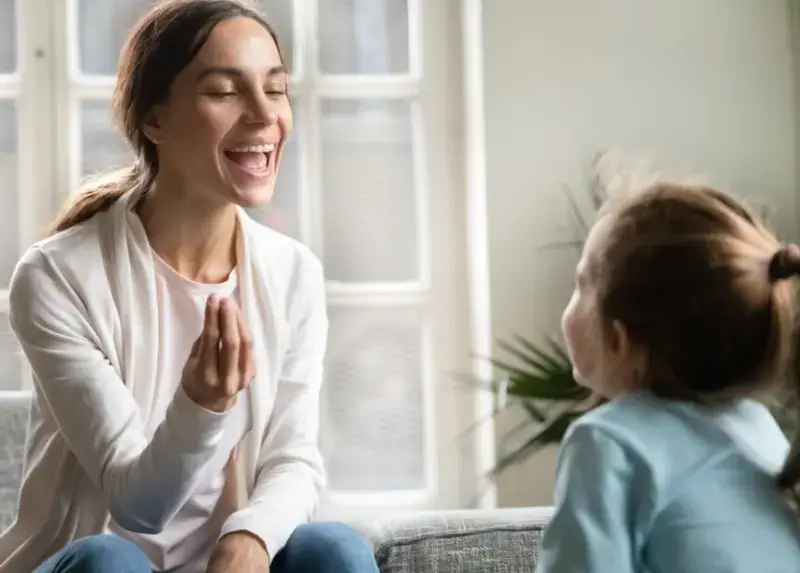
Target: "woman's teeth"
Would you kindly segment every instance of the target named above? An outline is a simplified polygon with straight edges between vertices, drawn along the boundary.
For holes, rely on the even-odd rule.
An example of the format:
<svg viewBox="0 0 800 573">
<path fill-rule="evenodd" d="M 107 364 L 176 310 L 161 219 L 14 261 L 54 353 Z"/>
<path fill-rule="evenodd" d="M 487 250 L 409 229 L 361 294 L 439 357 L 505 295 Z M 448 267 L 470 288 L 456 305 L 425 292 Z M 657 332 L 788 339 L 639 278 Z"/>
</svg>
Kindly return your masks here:
<svg viewBox="0 0 800 573">
<path fill-rule="evenodd" d="M 275 148 L 275 144 L 264 144 L 260 145 L 246 146 L 229 149 L 228 151 L 236 153 L 256 152 L 271 153 Z"/>
</svg>

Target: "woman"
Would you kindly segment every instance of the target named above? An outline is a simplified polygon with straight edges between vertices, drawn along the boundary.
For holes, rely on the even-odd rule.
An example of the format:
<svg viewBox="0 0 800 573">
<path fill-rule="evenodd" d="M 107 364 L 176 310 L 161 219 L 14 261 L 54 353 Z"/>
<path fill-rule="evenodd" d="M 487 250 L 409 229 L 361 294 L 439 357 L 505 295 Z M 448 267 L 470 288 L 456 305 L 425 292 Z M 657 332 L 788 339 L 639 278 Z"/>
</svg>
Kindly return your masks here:
<svg viewBox="0 0 800 573">
<path fill-rule="evenodd" d="M 323 276 L 318 261 L 305 247 L 250 220 L 241 209 L 266 203 L 272 194 L 284 144 L 292 126 L 286 71 L 274 32 L 259 13 L 231 0 L 183 0 L 158 3 L 134 28 L 121 54 L 114 112 L 139 160 L 81 193 L 57 220 L 52 236 L 28 249 L 17 267 L 10 288 L 11 323 L 33 370 L 36 392 L 18 519 L 0 538 L 0 572 L 74 573 L 81 572 L 280 573 L 377 572 L 370 548 L 355 532 L 340 524 L 309 523 L 325 478 L 317 442 L 321 370 L 327 334 Z"/>
</svg>

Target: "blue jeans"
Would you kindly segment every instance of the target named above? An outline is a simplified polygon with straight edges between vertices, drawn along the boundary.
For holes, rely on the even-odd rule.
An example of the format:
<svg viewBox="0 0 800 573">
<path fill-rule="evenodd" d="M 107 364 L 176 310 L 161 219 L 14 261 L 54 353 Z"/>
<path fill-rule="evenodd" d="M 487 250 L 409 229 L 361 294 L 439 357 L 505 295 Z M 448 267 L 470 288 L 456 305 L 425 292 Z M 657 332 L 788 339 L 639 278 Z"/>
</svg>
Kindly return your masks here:
<svg viewBox="0 0 800 573">
<path fill-rule="evenodd" d="M 301 526 L 295 530 L 284 549 L 276 555 L 270 568 L 270 573 L 377 573 L 378 569 L 371 548 L 354 530 L 340 523 L 326 522 L 316 522 Z M 135 544 L 113 535 L 97 535 L 73 541 L 36 569 L 34 573 L 152 573 L 148 558 Z"/>
</svg>

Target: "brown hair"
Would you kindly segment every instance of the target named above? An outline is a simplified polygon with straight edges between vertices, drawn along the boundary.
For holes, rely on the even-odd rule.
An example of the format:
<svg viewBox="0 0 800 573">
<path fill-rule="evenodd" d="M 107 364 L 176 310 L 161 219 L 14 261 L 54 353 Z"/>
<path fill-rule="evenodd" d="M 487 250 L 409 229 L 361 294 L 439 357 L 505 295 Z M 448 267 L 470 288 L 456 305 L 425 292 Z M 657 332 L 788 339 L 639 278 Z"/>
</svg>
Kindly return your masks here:
<svg viewBox="0 0 800 573">
<path fill-rule="evenodd" d="M 116 125 L 136 153 L 136 160 L 129 166 L 91 180 L 73 197 L 65 203 L 49 230 L 49 234 L 60 232 L 89 219 L 99 212 L 105 210 L 129 190 L 138 185 L 151 185 L 158 171 L 158 158 L 155 145 L 145 137 L 141 128 L 146 116 L 154 106 L 167 98 L 173 80 L 199 52 L 218 23 L 237 17 L 249 18 L 258 22 L 270 33 L 283 59 L 277 34 L 255 7 L 237 0 L 166 0 L 157 3 L 135 24 L 122 49 L 118 63 L 117 82 L 112 102 L 112 112 Z"/>
<path fill-rule="evenodd" d="M 612 218 L 603 243 L 589 264 L 597 291 L 599 313 L 606 326 L 617 320 L 624 325 L 634 346 L 643 353 L 642 371 L 638 372 L 640 385 L 662 398 L 712 405 L 743 396 L 755 395 L 784 381 L 793 383 L 793 392 L 800 395 L 800 371 L 797 367 L 795 331 L 796 303 L 794 287 L 787 279 L 800 271 L 800 260 L 796 249 L 784 248 L 767 228 L 741 204 L 719 190 L 659 182 L 637 195 L 607 203 L 600 216 Z M 795 445 L 780 480 L 780 485 L 793 490 L 800 480 L 800 448 Z"/>
</svg>

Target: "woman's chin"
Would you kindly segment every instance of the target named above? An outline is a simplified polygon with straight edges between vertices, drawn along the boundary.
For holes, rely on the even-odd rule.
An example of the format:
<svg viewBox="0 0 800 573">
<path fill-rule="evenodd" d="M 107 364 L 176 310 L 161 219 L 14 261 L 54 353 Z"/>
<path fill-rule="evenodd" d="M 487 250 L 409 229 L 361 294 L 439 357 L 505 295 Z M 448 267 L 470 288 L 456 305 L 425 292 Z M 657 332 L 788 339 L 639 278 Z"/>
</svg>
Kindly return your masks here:
<svg viewBox="0 0 800 573">
<path fill-rule="evenodd" d="M 232 202 L 243 208 L 258 208 L 263 206 L 271 201 L 274 191 L 274 185 L 270 182 L 269 184 L 257 186 L 251 185 L 244 186 L 235 184 L 232 187 Z"/>
</svg>

